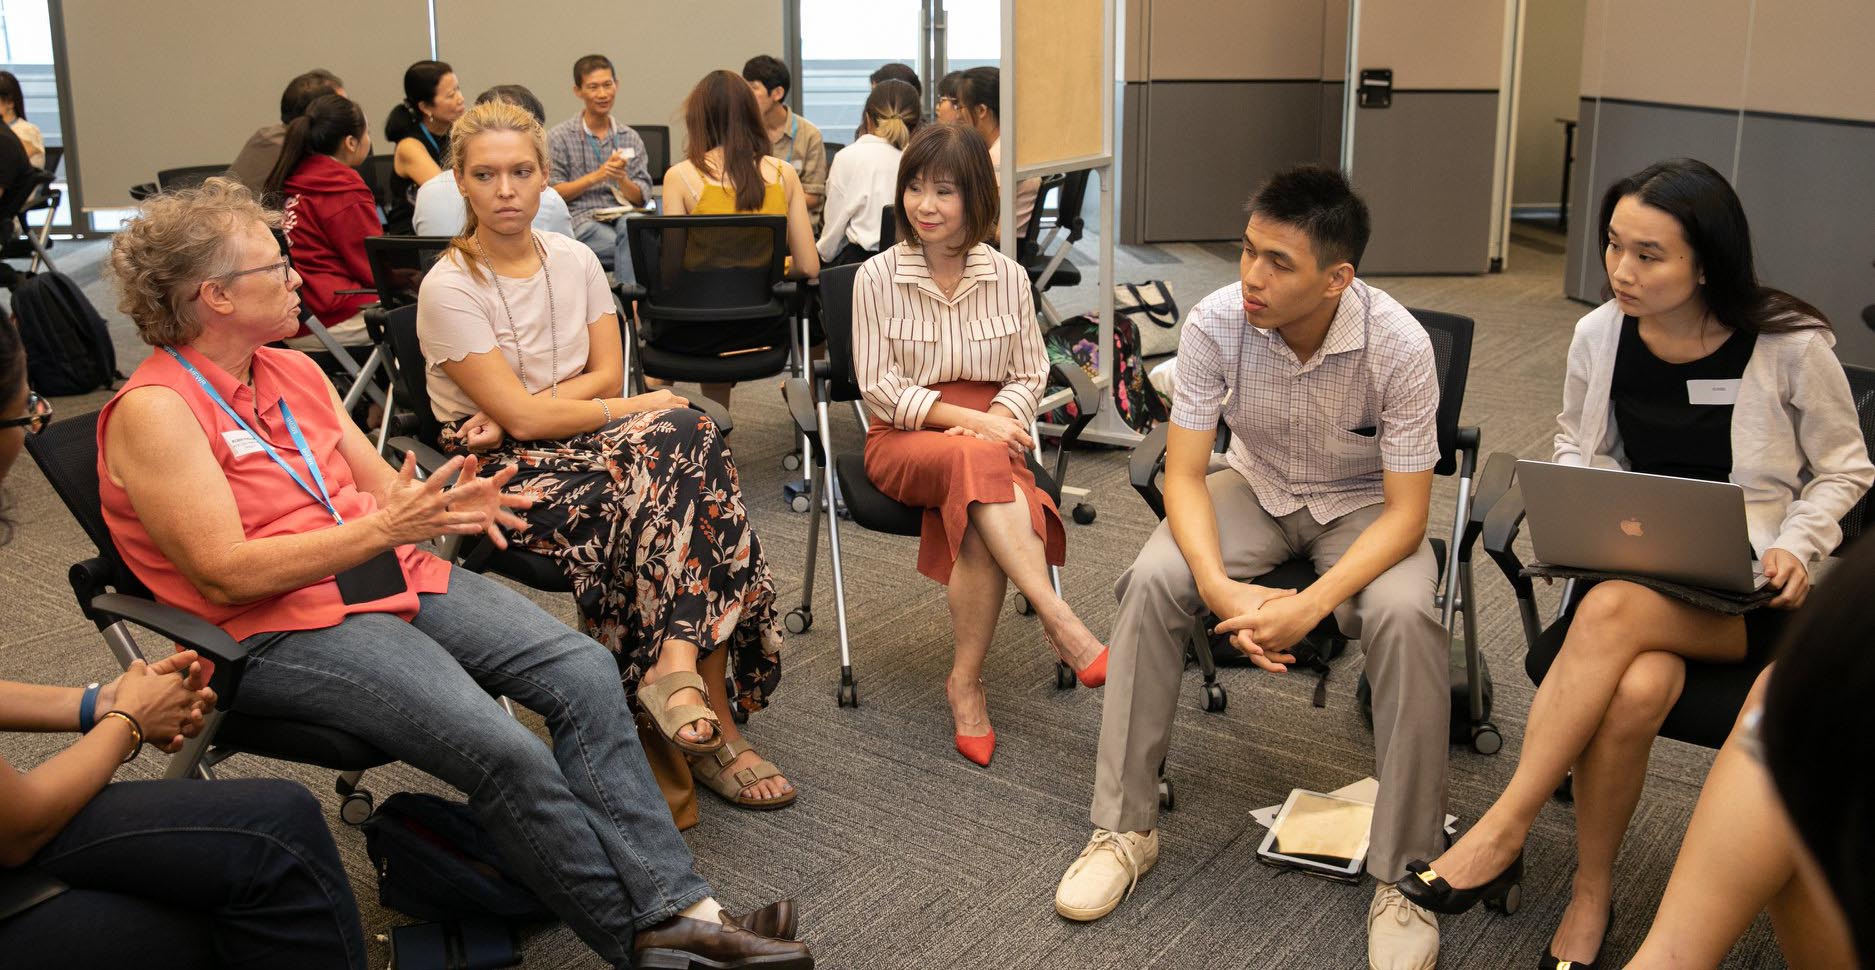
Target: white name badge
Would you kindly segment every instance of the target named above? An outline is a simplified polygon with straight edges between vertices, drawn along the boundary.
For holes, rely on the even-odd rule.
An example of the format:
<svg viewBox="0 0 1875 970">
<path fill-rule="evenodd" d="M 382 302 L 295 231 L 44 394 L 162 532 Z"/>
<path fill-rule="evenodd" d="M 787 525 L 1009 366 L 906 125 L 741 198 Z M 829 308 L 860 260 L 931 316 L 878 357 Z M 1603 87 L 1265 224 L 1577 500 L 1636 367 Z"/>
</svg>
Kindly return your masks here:
<svg viewBox="0 0 1875 970">
<path fill-rule="evenodd" d="M 1695 405 L 1709 405 L 1722 406 L 1735 404 L 1742 381 L 1738 378 L 1727 380 L 1691 380 L 1687 381 L 1689 403 Z"/>
<path fill-rule="evenodd" d="M 248 432 L 236 429 L 223 432 L 222 437 L 233 456 L 238 458 L 263 451 L 262 445 Z"/>
</svg>

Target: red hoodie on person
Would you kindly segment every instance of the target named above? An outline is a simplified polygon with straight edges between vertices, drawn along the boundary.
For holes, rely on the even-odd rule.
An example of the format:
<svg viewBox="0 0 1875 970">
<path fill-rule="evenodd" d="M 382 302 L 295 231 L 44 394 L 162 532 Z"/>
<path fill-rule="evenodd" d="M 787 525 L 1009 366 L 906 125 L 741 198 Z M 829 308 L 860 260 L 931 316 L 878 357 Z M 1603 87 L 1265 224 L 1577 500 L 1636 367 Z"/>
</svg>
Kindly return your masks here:
<svg viewBox="0 0 1875 970">
<path fill-rule="evenodd" d="M 309 154 L 284 181 L 282 230 L 287 240 L 294 268 L 304 280 L 300 293 L 303 302 L 323 325 L 332 326 L 353 318 L 377 297 L 369 294 L 338 295 L 338 291 L 375 288 L 367 260 L 364 239 L 383 234 L 379 213 L 369 188 L 357 172 L 327 155 Z"/>
</svg>

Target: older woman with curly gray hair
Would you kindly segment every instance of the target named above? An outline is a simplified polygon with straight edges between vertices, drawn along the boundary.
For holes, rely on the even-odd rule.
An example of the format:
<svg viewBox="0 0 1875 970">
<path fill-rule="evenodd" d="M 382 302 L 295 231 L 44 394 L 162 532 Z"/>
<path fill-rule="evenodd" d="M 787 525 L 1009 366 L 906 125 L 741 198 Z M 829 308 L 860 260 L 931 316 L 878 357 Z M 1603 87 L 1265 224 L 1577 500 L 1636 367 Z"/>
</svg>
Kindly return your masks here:
<svg viewBox="0 0 1875 970">
<path fill-rule="evenodd" d="M 485 533 L 499 546 L 528 500 L 501 492 L 514 468 L 478 478 L 475 457 L 457 458 L 421 482 L 408 455 L 400 470 L 387 465 L 342 408 L 319 368 L 298 352 L 268 347 L 296 329 L 299 281 L 268 230 L 270 218 L 238 183 L 212 178 L 200 188 L 153 199 L 113 241 L 111 263 L 140 336 L 157 348 L 98 416 L 100 497 L 114 540 L 129 566 L 160 600 L 217 624 L 249 648 L 237 711 L 342 729 L 467 793 L 471 809 L 499 846 L 506 865 L 602 956 L 616 965 L 808 968 L 813 959 L 801 943 L 758 935 L 721 912 L 673 822 L 637 742 L 610 654 L 509 588 L 439 560 L 414 545 L 442 535 Z M 490 695 L 502 694 L 541 714 L 553 736 L 551 749 L 502 709 Z"/>
</svg>

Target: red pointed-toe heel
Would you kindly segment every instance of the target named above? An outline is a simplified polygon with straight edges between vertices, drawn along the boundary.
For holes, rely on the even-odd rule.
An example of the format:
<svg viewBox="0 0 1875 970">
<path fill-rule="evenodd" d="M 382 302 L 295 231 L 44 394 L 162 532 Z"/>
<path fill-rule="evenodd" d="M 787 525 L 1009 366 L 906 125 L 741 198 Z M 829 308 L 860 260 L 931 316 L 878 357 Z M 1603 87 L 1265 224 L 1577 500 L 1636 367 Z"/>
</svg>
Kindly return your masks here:
<svg viewBox="0 0 1875 970">
<path fill-rule="evenodd" d="M 1109 648 L 1104 648 L 1095 660 L 1086 667 L 1077 672 L 1077 677 L 1084 688 L 1093 689 L 1102 687 L 1106 683 L 1109 652 Z"/>
<path fill-rule="evenodd" d="M 981 767 L 989 767 L 994 754 L 996 738 L 993 730 L 983 735 L 977 736 L 968 736 L 961 734 L 954 734 L 956 750 L 968 760 Z"/>
</svg>

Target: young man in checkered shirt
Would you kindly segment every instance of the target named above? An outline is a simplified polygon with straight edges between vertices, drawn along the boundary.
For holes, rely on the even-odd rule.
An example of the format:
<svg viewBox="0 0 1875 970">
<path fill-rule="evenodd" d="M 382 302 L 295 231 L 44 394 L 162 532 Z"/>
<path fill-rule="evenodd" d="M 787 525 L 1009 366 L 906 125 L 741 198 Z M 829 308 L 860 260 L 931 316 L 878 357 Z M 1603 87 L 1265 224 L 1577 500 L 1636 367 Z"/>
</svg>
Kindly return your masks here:
<svg viewBox="0 0 1875 970">
<path fill-rule="evenodd" d="M 1305 166 L 1276 174 L 1252 197 L 1240 262 L 1240 281 L 1215 292 L 1195 306 L 1184 328 L 1162 481 L 1167 516 L 1115 588 L 1121 605 L 1109 643 L 1112 649 L 1092 811 L 1096 833 L 1057 887 L 1056 909 L 1068 919 L 1095 920 L 1116 907 L 1157 859 L 1158 770 L 1166 754 L 1190 625 L 1208 610 L 1258 668 L 1282 674 L 1301 638 L 1331 613 L 1345 632 L 1361 640 L 1373 696 L 1378 792 L 1366 869 L 1379 884 L 1368 915 L 1370 968 L 1432 968 L 1439 948 L 1436 919 L 1394 889 L 1407 861 L 1442 850 L 1449 704 L 1447 641 L 1433 602 L 1436 566 L 1425 536 L 1437 438 L 1438 391 L 1433 350 L 1423 328 L 1399 303 L 1354 275 L 1370 231 L 1366 207 L 1336 170 Z M 1259 587 L 1251 581 L 1293 557 L 1310 558 L 1322 577 L 1301 591 Z M 1232 431 L 1228 457 L 1215 462 L 1212 449 L 1219 420 Z"/>
</svg>

